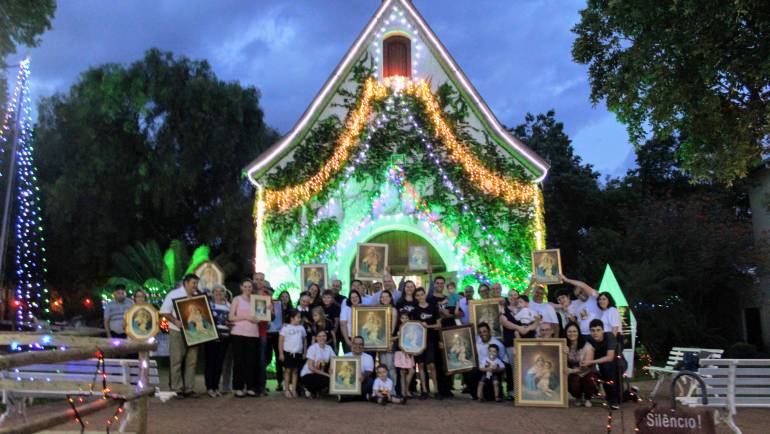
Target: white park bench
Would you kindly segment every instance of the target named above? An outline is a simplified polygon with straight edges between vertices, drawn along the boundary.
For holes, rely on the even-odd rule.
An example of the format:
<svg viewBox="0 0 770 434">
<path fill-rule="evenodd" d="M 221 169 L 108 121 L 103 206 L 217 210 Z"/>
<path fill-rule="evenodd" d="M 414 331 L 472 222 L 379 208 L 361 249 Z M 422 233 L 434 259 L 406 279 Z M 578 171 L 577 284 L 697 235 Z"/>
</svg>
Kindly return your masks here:
<svg viewBox="0 0 770 434">
<path fill-rule="evenodd" d="M 701 359 L 698 374 L 706 385 L 707 404 L 702 402 L 701 397 L 695 396 L 677 397 L 677 402 L 692 407 L 699 407 L 716 410 L 715 415 L 715 422 L 723 421 L 736 433 L 742 433 L 733 420 L 738 408 L 770 408 L 770 359 Z"/>
<path fill-rule="evenodd" d="M 657 377 L 657 381 L 651 394 L 650 397 L 655 397 L 663 381 L 668 380 L 681 371 L 675 369 L 676 365 L 683 361 L 684 353 L 691 352 L 701 355 L 701 358 L 712 359 L 721 359 L 724 350 L 718 349 L 689 348 L 687 347 L 673 347 L 669 353 L 666 365 L 661 367 L 650 367 L 648 371 L 653 378 Z M 692 382 L 685 382 L 687 390 L 684 394 L 689 397 L 696 388 L 696 384 Z"/>
<path fill-rule="evenodd" d="M 98 375 L 94 378 L 97 366 L 97 359 L 71 361 L 55 364 L 39 364 L 22 366 L 0 372 L 0 389 L 2 389 L 2 401 L 6 406 L 6 412 L 0 416 L 0 424 L 12 413 L 19 413 L 27 420 L 26 408 L 28 402 L 35 398 L 60 398 L 88 393 L 93 388 L 94 396 L 102 396 L 102 376 Z M 107 375 L 107 385 L 113 393 L 124 395 L 134 391 L 140 379 L 140 361 L 135 359 L 104 359 L 104 368 Z M 149 384 L 144 387 L 154 387 L 158 392 L 159 379 L 157 361 L 149 359 Z M 126 416 L 122 419 L 120 429 L 121 433 L 130 419 L 134 403 L 126 402 Z"/>
</svg>

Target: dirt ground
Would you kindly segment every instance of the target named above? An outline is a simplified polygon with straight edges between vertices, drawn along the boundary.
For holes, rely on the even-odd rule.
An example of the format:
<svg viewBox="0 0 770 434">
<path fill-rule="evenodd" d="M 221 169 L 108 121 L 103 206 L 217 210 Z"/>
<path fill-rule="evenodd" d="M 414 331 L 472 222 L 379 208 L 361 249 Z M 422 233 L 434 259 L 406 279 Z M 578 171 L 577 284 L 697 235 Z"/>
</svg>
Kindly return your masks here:
<svg viewBox="0 0 770 434">
<path fill-rule="evenodd" d="M 412 433 L 537 433 L 606 433 L 607 410 L 599 405 L 589 408 L 548 409 L 515 407 L 512 403 L 481 403 L 472 401 L 465 395 L 455 394 L 455 398 L 441 401 L 429 400 L 423 401 L 413 400 L 404 406 L 390 405 L 383 407 L 364 402 L 338 403 L 330 398 L 309 401 L 305 399 L 286 400 L 281 393 L 271 392 L 269 397 L 236 399 L 231 395 L 218 398 L 202 397 L 198 399 L 172 400 L 162 404 L 157 398 L 151 401 L 149 424 L 151 433 L 166 434 L 250 433 L 255 432 L 288 433 Z M 765 434 L 770 432 L 770 409 L 756 410 L 739 410 L 736 421 L 745 434 Z M 639 404 L 626 403 L 619 412 L 614 412 L 614 433 L 634 433 L 633 411 Z M 105 432 L 104 421 L 115 411 L 110 409 L 87 417 L 89 431 Z M 64 401 L 32 407 L 30 417 L 50 410 L 61 411 L 65 406 Z M 55 428 L 59 431 L 79 431 L 79 426 L 74 422 Z M 644 394 L 652 388 L 652 381 L 637 383 Z M 719 434 L 732 432 L 723 424 L 716 427 Z M 136 425 L 132 422 L 126 431 L 133 431 Z"/>
</svg>

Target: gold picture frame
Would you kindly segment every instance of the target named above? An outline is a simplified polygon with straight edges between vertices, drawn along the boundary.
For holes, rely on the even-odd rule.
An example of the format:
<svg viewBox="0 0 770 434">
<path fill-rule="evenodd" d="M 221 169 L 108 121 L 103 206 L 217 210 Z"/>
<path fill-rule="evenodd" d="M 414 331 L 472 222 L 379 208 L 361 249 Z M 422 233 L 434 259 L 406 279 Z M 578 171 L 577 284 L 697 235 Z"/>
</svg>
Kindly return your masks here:
<svg viewBox="0 0 770 434">
<path fill-rule="evenodd" d="M 251 303 L 251 309 L 253 313 L 256 317 L 258 321 L 263 321 L 270 322 L 271 320 L 272 300 L 270 296 L 264 295 L 258 295 L 252 294 L 250 299 Z"/>
<path fill-rule="evenodd" d="M 391 315 L 391 306 L 358 306 L 353 306 L 352 315 L 352 333 L 353 337 L 360 336 L 364 339 L 364 350 L 371 351 L 390 351 L 391 347 L 392 322 Z"/>
<path fill-rule="evenodd" d="M 427 344 L 427 328 L 418 321 L 407 321 L 399 328 L 399 347 L 404 353 L 412 355 L 419 355 L 425 351 Z"/>
<path fill-rule="evenodd" d="M 125 331 L 128 337 L 135 340 L 145 340 L 155 336 L 160 330 L 160 319 L 158 311 L 151 304 L 135 304 L 127 310 L 124 315 L 125 327 Z"/>
<path fill-rule="evenodd" d="M 515 344 L 515 405 L 519 406 L 564 408 L 568 407 L 566 364 L 566 339 L 516 339 Z"/>
<path fill-rule="evenodd" d="M 311 283 L 317 284 L 320 288 L 322 290 L 329 288 L 328 277 L 328 264 L 302 264 L 300 267 L 300 276 L 301 278 L 300 287 L 302 291 L 307 290 Z"/>
<path fill-rule="evenodd" d="M 365 243 L 359 243 L 357 246 L 355 261 L 356 279 L 363 280 L 380 280 L 384 278 L 384 271 L 388 266 L 388 254 L 389 244 Z"/>
<path fill-rule="evenodd" d="M 361 371 L 361 358 L 350 356 L 331 357 L 329 375 L 330 379 L 329 388 L 330 395 L 360 395 L 362 386 L 360 373 Z"/>
<path fill-rule="evenodd" d="M 469 325 L 460 325 L 441 329 L 440 334 L 446 374 L 448 375 L 470 371 L 478 366 L 478 356 L 476 348 L 476 340 L 473 326 Z"/>
<path fill-rule="evenodd" d="M 489 298 L 491 299 L 472 300 L 467 303 L 470 311 L 470 319 L 476 333 L 478 336 L 478 324 L 484 322 L 488 324 L 493 337 L 502 338 L 502 327 L 500 321 L 499 314 L 500 312 L 499 307 L 503 299 L 501 298 Z"/>
<path fill-rule="evenodd" d="M 173 300 L 174 307 L 177 315 L 183 325 L 182 332 L 186 345 L 189 347 L 220 339 L 217 330 L 207 296 L 203 295 L 198 295 L 191 297 L 182 297 Z"/>
<path fill-rule="evenodd" d="M 543 250 L 531 251 L 532 274 L 537 282 L 545 285 L 562 283 L 561 277 L 562 271 L 562 267 L 560 253 L 560 249 L 547 249 Z"/>
<path fill-rule="evenodd" d="M 205 261 L 195 268 L 194 272 L 199 278 L 199 282 L 198 286 L 199 290 L 204 290 L 208 292 L 212 291 L 215 285 L 224 285 L 225 279 L 225 274 L 221 267 L 215 261 Z"/>
</svg>

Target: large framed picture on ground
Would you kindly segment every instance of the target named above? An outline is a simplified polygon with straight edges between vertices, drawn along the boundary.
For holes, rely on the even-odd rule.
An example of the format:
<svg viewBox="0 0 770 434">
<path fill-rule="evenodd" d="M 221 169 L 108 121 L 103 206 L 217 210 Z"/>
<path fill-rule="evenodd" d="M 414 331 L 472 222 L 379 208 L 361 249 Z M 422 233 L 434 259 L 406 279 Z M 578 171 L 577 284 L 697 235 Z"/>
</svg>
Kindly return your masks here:
<svg viewBox="0 0 770 434">
<path fill-rule="evenodd" d="M 471 322 L 474 327 L 474 331 L 478 334 L 477 327 L 479 323 L 485 323 L 489 325 L 493 336 L 498 338 L 502 336 L 502 329 L 499 318 L 500 310 L 501 298 L 492 298 L 494 299 L 472 300 L 469 302 L 470 316 Z"/>
<path fill-rule="evenodd" d="M 365 243 L 357 245 L 356 268 L 356 278 L 362 280 L 378 280 L 384 278 L 384 271 L 388 264 L 388 250 L 389 246 L 387 244 Z"/>
<path fill-rule="evenodd" d="M 566 361 L 566 344 L 564 339 L 516 339 L 515 344 L 515 400 L 516 406 L 557 407 L 568 407 L 567 390 Z"/>
<path fill-rule="evenodd" d="M 125 332 L 129 338 L 139 340 L 144 339 L 148 339 L 156 335 L 159 331 L 159 313 L 151 304 L 135 304 L 127 310 L 124 317 L 126 327 Z"/>
<path fill-rule="evenodd" d="M 251 308 L 258 321 L 264 321 L 271 322 L 271 305 L 272 301 L 270 296 L 264 295 L 251 295 Z"/>
<path fill-rule="evenodd" d="M 301 288 L 304 292 L 312 284 L 317 284 L 321 290 L 328 288 L 328 269 L 327 264 L 303 264 L 301 267 Z"/>
<path fill-rule="evenodd" d="M 352 313 L 352 328 L 353 336 L 361 336 L 364 340 L 364 349 L 368 351 L 390 351 L 391 310 L 391 306 L 354 306 Z"/>
<path fill-rule="evenodd" d="M 177 298 L 173 300 L 174 306 L 177 314 L 183 325 L 182 331 L 187 346 L 193 346 L 218 339 L 218 335 L 211 310 L 206 295 L 197 295 L 199 296 Z"/>
<path fill-rule="evenodd" d="M 561 278 L 562 269 L 559 249 L 549 249 L 545 250 L 533 251 L 531 255 L 532 265 L 532 272 L 537 282 L 543 284 L 558 284 L 562 283 Z"/>
<path fill-rule="evenodd" d="M 399 348 L 405 353 L 412 355 L 419 355 L 425 350 L 427 342 L 427 329 L 418 321 L 408 321 L 401 325 L 399 333 Z"/>
<path fill-rule="evenodd" d="M 476 350 L 474 328 L 470 325 L 464 325 L 460 326 L 444 328 L 440 330 L 440 335 L 443 346 L 443 354 L 446 370 L 446 374 L 454 374 L 473 370 L 477 365 L 477 354 Z"/>
<path fill-rule="evenodd" d="M 330 378 L 329 393 L 333 395 L 361 395 L 361 383 L 359 375 L 361 367 L 361 361 L 360 357 L 344 356 L 346 357 L 331 357 L 330 368 Z"/>
</svg>

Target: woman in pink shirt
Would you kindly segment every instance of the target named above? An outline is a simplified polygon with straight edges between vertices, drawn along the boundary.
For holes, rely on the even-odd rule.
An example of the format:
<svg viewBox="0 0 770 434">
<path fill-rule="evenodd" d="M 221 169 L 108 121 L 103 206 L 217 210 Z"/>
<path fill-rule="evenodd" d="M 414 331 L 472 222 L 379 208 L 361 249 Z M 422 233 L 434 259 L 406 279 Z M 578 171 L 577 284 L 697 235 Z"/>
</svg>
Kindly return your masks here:
<svg viewBox="0 0 770 434">
<path fill-rule="evenodd" d="M 259 330 L 258 321 L 251 307 L 251 297 L 253 289 L 253 282 L 248 279 L 243 279 L 240 285 L 241 294 L 232 300 L 229 318 L 233 325 L 231 332 L 231 345 L 233 357 L 233 388 L 236 397 L 241 398 L 247 396 L 257 396 L 256 385 L 256 380 L 259 343 Z"/>
</svg>

